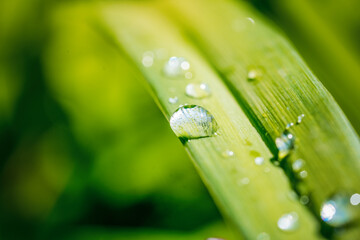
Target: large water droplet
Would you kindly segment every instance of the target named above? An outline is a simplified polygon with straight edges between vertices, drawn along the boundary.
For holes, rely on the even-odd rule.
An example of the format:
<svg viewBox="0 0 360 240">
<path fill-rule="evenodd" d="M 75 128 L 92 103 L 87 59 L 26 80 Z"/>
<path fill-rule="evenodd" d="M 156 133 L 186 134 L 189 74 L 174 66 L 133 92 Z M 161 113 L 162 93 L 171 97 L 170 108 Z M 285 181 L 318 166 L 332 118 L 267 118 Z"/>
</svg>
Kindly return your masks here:
<svg viewBox="0 0 360 240">
<path fill-rule="evenodd" d="M 191 83 L 187 85 L 185 91 L 187 96 L 194 98 L 204 98 L 210 96 L 211 93 L 210 88 L 206 83 Z"/>
<path fill-rule="evenodd" d="M 207 111 L 207 110 L 200 106 L 194 105 L 186 105 L 177 109 L 173 114 L 170 119 L 170 125 L 172 129 L 177 136 L 182 139 L 193 139 L 205 137 L 209 137 L 215 134 L 218 129 L 218 125 L 212 114 Z"/>
<path fill-rule="evenodd" d="M 280 137 L 276 138 L 275 143 L 278 149 L 278 157 L 280 161 L 282 159 L 289 155 L 292 150 L 294 149 L 295 137 L 294 135 L 287 130 L 285 130 L 281 135 Z"/>
<path fill-rule="evenodd" d="M 353 220 L 356 214 L 355 209 L 356 207 L 353 206 L 350 201 L 351 198 L 348 195 L 344 194 L 337 194 L 332 197 L 323 203 L 321 207 L 320 213 L 321 219 L 329 225 L 335 227 L 339 227 L 344 225 L 348 223 Z"/>
<path fill-rule="evenodd" d="M 296 212 L 293 212 L 285 214 L 284 215 L 280 217 L 277 223 L 279 229 L 283 231 L 288 232 L 293 231 L 297 229 L 299 225 L 298 220 L 298 216 Z"/>
<path fill-rule="evenodd" d="M 163 70 L 166 76 L 171 77 L 184 77 L 186 73 L 190 70 L 190 64 L 185 58 L 181 57 L 177 57 L 173 56 L 175 57 L 171 57 L 166 63 Z"/>
</svg>

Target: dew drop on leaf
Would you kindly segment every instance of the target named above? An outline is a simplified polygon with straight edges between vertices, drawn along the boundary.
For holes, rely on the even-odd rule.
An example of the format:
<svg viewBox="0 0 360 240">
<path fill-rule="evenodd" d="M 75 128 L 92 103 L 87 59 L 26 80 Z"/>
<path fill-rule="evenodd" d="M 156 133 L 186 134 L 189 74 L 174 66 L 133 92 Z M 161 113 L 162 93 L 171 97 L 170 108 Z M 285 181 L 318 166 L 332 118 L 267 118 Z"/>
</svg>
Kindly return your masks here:
<svg viewBox="0 0 360 240">
<path fill-rule="evenodd" d="M 264 158 L 262 157 L 256 157 L 254 160 L 254 161 L 256 165 L 260 165 L 264 164 Z"/>
<path fill-rule="evenodd" d="M 148 51 L 143 54 L 142 63 L 144 67 L 148 67 L 147 68 L 152 66 L 154 62 L 154 53 L 152 51 Z"/>
<path fill-rule="evenodd" d="M 261 78 L 263 74 L 263 72 L 261 68 L 252 67 L 250 68 L 249 69 L 247 75 L 247 80 L 249 81 L 253 81 L 257 80 Z"/>
<path fill-rule="evenodd" d="M 190 69 L 190 63 L 185 59 L 186 58 L 173 56 L 174 57 L 169 58 L 169 59 L 166 63 L 163 70 L 164 74 L 168 77 L 174 78 L 179 77 L 185 77 L 185 75 Z"/>
<path fill-rule="evenodd" d="M 298 216 L 296 212 L 291 212 L 286 214 L 285 214 L 279 218 L 278 222 L 277 223 L 278 228 L 283 231 L 288 232 L 294 231 L 299 227 L 299 223 Z"/>
<path fill-rule="evenodd" d="M 185 91 L 186 95 L 193 98 L 204 98 L 210 96 L 211 93 L 210 88 L 206 83 L 191 83 L 186 86 Z"/>
<path fill-rule="evenodd" d="M 222 154 L 223 156 L 227 158 L 232 157 L 234 156 L 234 152 L 230 150 L 225 150 Z"/>
<path fill-rule="evenodd" d="M 320 213 L 321 219 L 329 225 L 333 227 L 340 227 L 352 221 L 355 217 L 357 212 L 355 206 L 351 204 L 351 198 L 350 196 L 346 194 L 341 193 L 333 196 L 324 202 L 321 207 Z"/>
<path fill-rule="evenodd" d="M 278 151 L 278 156 L 279 160 L 281 160 L 290 154 L 290 152 L 294 149 L 295 137 L 292 133 L 287 130 L 285 130 L 281 135 L 280 137 L 276 138 L 275 143 L 279 152 Z"/>
<path fill-rule="evenodd" d="M 170 97 L 168 100 L 169 103 L 172 104 L 176 104 L 178 101 L 178 97 L 174 96 L 176 97 Z"/>
<path fill-rule="evenodd" d="M 309 203 L 309 197 L 306 195 L 302 195 L 299 200 L 302 205 L 305 205 Z"/>
<path fill-rule="evenodd" d="M 193 139 L 213 136 L 218 129 L 218 125 L 213 115 L 204 108 L 200 106 L 194 105 L 184 105 L 186 106 L 179 107 L 173 114 L 170 119 L 170 125 L 175 134 L 180 138 L 185 139 Z"/>
<path fill-rule="evenodd" d="M 298 159 L 292 163 L 292 168 L 294 172 L 300 172 L 303 168 L 305 164 L 304 160 L 300 159 Z"/>
<path fill-rule="evenodd" d="M 296 123 L 299 124 L 303 121 L 302 120 L 305 116 L 305 114 L 300 114 L 302 115 L 299 115 Z"/>
<path fill-rule="evenodd" d="M 271 239 L 269 234 L 265 232 L 263 232 L 259 234 L 258 235 L 256 239 L 257 240 L 270 240 Z"/>
<path fill-rule="evenodd" d="M 360 204 L 360 194 L 356 193 L 352 195 L 350 199 L 350 203 L 355 206 L 359 204 Z"/>
</svg>

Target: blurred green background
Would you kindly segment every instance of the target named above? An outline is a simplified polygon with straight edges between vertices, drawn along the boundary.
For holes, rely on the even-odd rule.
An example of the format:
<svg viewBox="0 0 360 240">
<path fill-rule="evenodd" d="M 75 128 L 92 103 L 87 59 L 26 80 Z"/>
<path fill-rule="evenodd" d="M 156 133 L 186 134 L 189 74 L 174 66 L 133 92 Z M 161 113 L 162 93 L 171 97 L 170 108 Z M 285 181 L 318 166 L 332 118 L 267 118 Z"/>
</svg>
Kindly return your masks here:
<svg viewBox="0 0 360 240">
<path fill-rule="evenodd" d="M 175 137 L 163 116 L 141 82 L 137 70 L 123 57 L 115 46 L 105 40 L 93 26 L 89 17 L 95 9 L 92 1 L 0 0 L 0 213 L 0 239 L 204 239 L 211 236 L 228 237 L 228 232 L 215 206 L 180 143 Z M 339 1 L 311 1 L 255 0 L 250 2 L 280 26 L 292 40 L 310 66 L 336 98 L 356 129 L 360 130 L 359 93 L 360 16 L 355 10 L 360 8 L 358 1 L 344 1 L 339 8 Z"/>
</svg>

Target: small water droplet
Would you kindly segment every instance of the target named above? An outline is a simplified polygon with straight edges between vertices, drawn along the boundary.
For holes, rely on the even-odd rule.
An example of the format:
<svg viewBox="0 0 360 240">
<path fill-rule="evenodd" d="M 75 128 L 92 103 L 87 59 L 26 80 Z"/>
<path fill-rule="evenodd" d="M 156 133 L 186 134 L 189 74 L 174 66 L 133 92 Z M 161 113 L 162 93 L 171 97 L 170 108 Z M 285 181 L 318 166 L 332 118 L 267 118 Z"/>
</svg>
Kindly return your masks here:
<svg viewBox="0 0 360 240">
<path fill-rule="evenodd" d="M 292 167 L 292 168 L 294 172 L 298 172 L 302 170 L 305 164 L 304 160 L 300 159 L 297 159 L 297 160 L 293 162 Z"/>
<path fill-rule="evenodd" d="M 194 105 L 184 105 L 186 106 L 179 107 L 173 114 L 170 119 L 170 125 L 172 129 L 177 136 L 182 139 L 193 139 L 205 137 L 209 137 L 214 135 L 218 129 L 218 125 L 214 118 L 212 114 L 207 111 L 207 110 L 200 106 Z"/>
<path fill-rule="evenodd" d="M 192 79 L 193 75 L 191 72 L 186 72 L 185 74 L 185 78 L 188 79 Z"/>
<path fill-rule="evenodd" d="M 294 126 L 294 123 L 290 122 L 292 123 L 288 123 L 286 126 L 286 129 L 289 129 Z"/>
<path fill-rule="evenodd" d="M 247 17 L 247 20 L 253 24 L 255 24 L 255 20 L 253 18 L 249 17 Z"/>
<path fill-rule="evenodd" d="M 350 203 L 355 206 L 359 204 L 360 204 L 360 194 L 356 193 L 352 195 L 350 199 Z"/>
<path fill-rule="evenodd" d="M 297 229 L 299 225 L 298 220 L 298 216 L 296 212 L 290 212 L 292 213 L 285 214 L 279 218 L 278 222 L 277 223 L 279 229 L 286 232 L 290 232 L 295 230 Z"/>
<path fill-rule="evenodd" d="M 229 158 L 227 157 L 231 157 L 234 156 L 234 152 L 230 150 L 225 150 L 222 154 L 223 156 Z"/>
<path fill-rule="evenodd" d="M 148 51 L 143 54 L 142 63 L 144 67 L 151 67 L 153 65 L 154 61 L 154 53 L 152 51 Z"/>
<path fill-rule="evenodd" d="M 298 200 L 298 196 L 296 192 L 292 190 L 289 192 L 288 192 L 287 196 L 290 200 L 297 201 Z"/>
<path fill-rule="evenodd" d="M 297 120 L 297 124 L 299 124 L 303 121 L 302 120 L 305 116 L 305 114 L 300 114 L 302 115 L 299 115 Z"/>
<path fill-rule="evenodd" d="M 250 183 L 250 179 L 246 177 L 245 177 L 241 179 L 240 179 L 238 183 L 240 185 L 246 185 Z"/>
<path fill-rule="evenodd" d="M 262 157 L 256 157 L 254 160 L 256 165 L 262 165 L 264 162 L 264 158 Z"/>
<path fill-rule="evenodd" d="M 187 72 L 188 72 L 190 68 L 190 63 L 185 59 L 186 58 L 173 56 L 173 57 L 170 58 L 166 63 L 163 70 L 166 76 L 174 78 L 175 77 L 184 77 Z"/>
<path fill-rule="evenodd" d="M 275 143 L 278 149 L 278 156 L 279 160 L 283 159 L 284 158 L 290 154 L 290 153 L 294 148 L 295 136 L 287 130 L 285 130 L 281 135 L 280 137 L 276 138 Z"/>
<path fill-rule="evenodd" d="M 355 215 L 354 206 L 352 205 L 351 204 L 349 200 L 349 196 L 345 194 L 337 194 L 332 197 L 323 203 L 321 207 L 320 213 L 321 219 L 329 225 L 335 227 L 339 227 L 344 225 L 348 223 L 354 219 Z"/>
<path fill-rule="evenodd" d="M 263 74 L 263 72 L 260 68 L 250 67 L 248 71 L 247 77 L 248 81 L 254 81 L 260 79 Z"/>
<path fill-rule="evenodd" d="M 185 91 L 187 96 L 194 98 L 204 98 L 210 96 L 211 93 L 210 88 L 206 83 L 191 83 L 187 85 Z"/>
<path fill-rule="evenodd" d="M 288 74 L 287 73 L 284 69 L 278 69 L 278 71 L 279 75 L 283 77 L 284 78 L 286 78 Z"/>
<path fill-rule="evenodd" d="M 306 195 L 302 195 L 299 200 L 301 204 L 305 205 L 309 203 L 309 197 Z"/>
<path fill-rule="evenodd" d="M 309 175 L 308 174 L 306 170 L 304 170 L 300 172 L 299 175 L 300 177 L 304 179 L 305 178 Z"/>
<path fill-rule="evenodd" d="M 168 100 L 169 103 L 172 104 L 176 104 L 178 101 L 178 97 L 174 96 L 176 97 L 170 97 Z"/>
<path fill-rule="evenodd" d="M 233 21 L 232 26 L 233 30 L 237 32 L 241 32 L 255 25 L 255 21 L 254 19 L 250 17 L 245 17 L 247 18 L 236 19 Z"/>
<path fill-rule="evenodd" d="M 156 58 L 159 59 L 165 59 L 168 53 L 166 49 L 164 48 L 159 48 L 161 49 L 157 49 L 155 50 Z"/>
<path fill-rule="evenodd" d="M 265 232 L 263 232 L 259 234 L 258 235 L 256 239 L 257 240 L 270 240 L 271 239 L 269 234 Z"/>
<path fill-rule="evenodd" d="M 217 238 L 211 237 L 206 239 L 207 240 L 226 240 L 222 238 Z"/>
</svg>

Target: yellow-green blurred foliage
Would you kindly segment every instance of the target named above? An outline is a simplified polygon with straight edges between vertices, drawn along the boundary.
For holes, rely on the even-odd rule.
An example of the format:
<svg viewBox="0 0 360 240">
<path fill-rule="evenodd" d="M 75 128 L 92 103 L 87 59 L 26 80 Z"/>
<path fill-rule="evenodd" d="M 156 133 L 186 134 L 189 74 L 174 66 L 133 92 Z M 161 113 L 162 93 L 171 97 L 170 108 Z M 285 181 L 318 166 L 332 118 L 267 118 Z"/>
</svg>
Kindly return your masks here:
<svg viewBox="0 0 360 240">
<path fill-rule="evenodd" d="M 201 239 L 211 236 L 227 236 L 227 231 L 222 224 L 217 210 L 179 142 L 170 130 L 168 124 L 147 92 L 139 73 L 115 45 L 102 34 L 94 20 L 96 16 L 96 1 L 2 0 L 0 4 L 0 213 L 0 239 Z M 348 89 L 354 92 L 359 90 L 358 76 L 347 70 L 347 63 L 359 61 L 359 15 L 352 1 L 343 4 L 336 1 L 327 2 L 291 1 L 254 1 L 256 6 L 274 18 L 287 31 L 325 85 L 329 87 L 355 126 L 359 131 L 357 106 L 353 101 L 359 94 L 345 98 Z M 327 28 L 318 28 L 301 25 L 302 21 Z M 298 14 L 284 14 L 292 9 Z M 296 8 L 296 2 L 303 8 Z M 340 3 L 342 11 L 337 11 Z M 344 46 L 336 46 L 339 41 Z M 342 59 L 336 56 L 347 56 Z M 319 37 L 311 40 L 311 36 Z M 290 26 L 291 21 L 296 27 Z M 325 34 L 330 31 L 330 37 Z"/>
<path fill-rule="evenodd" d="M 1 119 L 1 164 L 0 239 L 51 239 L 56 237 L 60 239 L 89 239 L 89 234 L 95 239 L 145 239 L 179 239 L 202 239 L 213 233 L 226 234 L 223 225 L 205 226 L 220 221 L 220 216 L 180 143 L 174 136 L 158 108 L 147 92 L 137 72 L 116 47 L 97 31 L 94 22 L 92 3 L 66 3 L 40 1 L 25 1 L 3 2 L 1 31 L 6 37 L 1 39 L 0 115 Z"/>
</svg>

